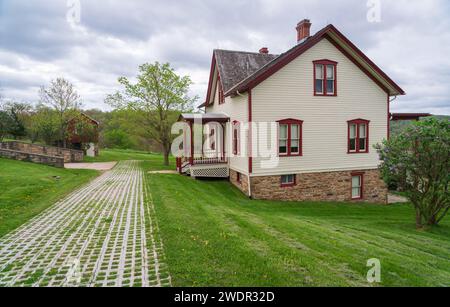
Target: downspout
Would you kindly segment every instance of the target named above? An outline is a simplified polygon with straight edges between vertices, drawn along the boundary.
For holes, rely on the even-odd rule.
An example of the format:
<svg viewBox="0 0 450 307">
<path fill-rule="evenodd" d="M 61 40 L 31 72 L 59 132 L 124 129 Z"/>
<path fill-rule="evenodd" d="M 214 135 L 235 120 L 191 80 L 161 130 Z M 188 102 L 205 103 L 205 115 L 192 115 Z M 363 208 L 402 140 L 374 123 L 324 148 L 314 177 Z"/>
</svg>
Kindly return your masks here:
<svg viewBox="0 0 450 307">
<path fill-rule="evenodd" d="M 248 89 L 248 120 L 249 128 L 248 147 L 249 151 L 248 164 L 248 188 L 249 198 L 252 198 L 251 182 L 251 178 L 250 174 L 252 173 L 252 162 L 253 164 L 252 155 L 252 89 Z"/>
<path fill-rule="evenodd" d="M 248 180 L 248 197 L 250 198 L 252 197 L 251 184 L 251 179 L 250 174 L 252 171 L 252 159 L 251 154 L 252 142 L 251 133 L 252 111 L 252 96 L 251 89 L 249 89 L 248 92 L 248 113 L 249 133 L 248 143 L 249 153 L 249 167 L 247 176 Z M 244 98 L 245 96 L 241 93 L 239 91 L 235 91 L 237 95 Z"/>
<path fill-rule="evenodd" d="M 390 103 L 396 100 L 397 99 L 397 95 L 395 95 L 393 99 L 390 99 L 390 97 L 388 93 L 387 102 L 387 109 L 388 115 L 387 113 L 388 118 L 387 125 L 387 138 L 389 141 L 390 137 L 390 124 L 391 118 L 390 107 Z"/>
</svg>

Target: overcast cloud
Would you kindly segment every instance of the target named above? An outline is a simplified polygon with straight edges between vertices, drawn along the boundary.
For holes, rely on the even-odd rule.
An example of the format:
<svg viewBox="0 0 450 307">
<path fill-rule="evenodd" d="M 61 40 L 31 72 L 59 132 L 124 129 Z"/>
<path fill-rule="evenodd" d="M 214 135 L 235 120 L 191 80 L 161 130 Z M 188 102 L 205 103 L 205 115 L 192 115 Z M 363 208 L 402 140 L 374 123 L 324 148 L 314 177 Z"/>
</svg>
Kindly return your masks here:
<svg viewBox="0 0 450 307">
<path fill-rule="evenodd" d="M 367 22 L 367 0 L 320 1 L 316 0 L 230 0 L 226 1 L 194 0 L 173 1 L 139 0 L 81 0 L 81 22 L 73 26 L 66 20 L 68 4 L 76 0 L 0 0 L 0 86 L 4 97 L 33 102 L 38 101 L 38 88 L 56 77 L 64 77 L 74 83 L 82 97 L 86 108 L 107 108 L 103 102 L 105 95 L 119 89 L 117 81 L 118 76 L 134 77 L 140 64 L 153 61 L 170 62 L 180 74 L 189 74 L 195 83 L 191 92 L 200 96 L 200 104 L 205 97 L 212 52 L 214 48 L 255 51 L 266 45 L 272 53 L 280 53 L 293 46 L 296 41 L 295 24 L 303 18 L 310 18 L 313 24 L 312 30 L 313 34 L 331 22 L 360 48 L 407 92 L 407 96 L 399 97 L 393 105 L 392 110 L 398 112 L 427 112 L 450 115 L 450 5 L 448 0 L 381 0 L 381 22 Z"/>
</svg>

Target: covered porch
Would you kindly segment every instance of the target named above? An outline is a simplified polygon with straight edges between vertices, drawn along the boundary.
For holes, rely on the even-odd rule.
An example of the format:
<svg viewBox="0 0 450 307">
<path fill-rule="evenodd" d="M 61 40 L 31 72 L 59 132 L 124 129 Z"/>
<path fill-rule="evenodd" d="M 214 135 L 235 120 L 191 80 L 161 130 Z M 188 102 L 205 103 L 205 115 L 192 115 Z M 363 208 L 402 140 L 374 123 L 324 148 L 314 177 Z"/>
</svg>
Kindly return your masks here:
<svg viewBox="0 0 450 307">
<path fill-rule="evenodd" d="M 226 145 L 226 135 L 227 125 L 230 119 L 226 114 L 220 113 L 211 113 L 203 114 L 200 113 L 196 114 L 181 114 L 178 121 L 186 123 L 183 134 L 182 156 L 176 158 L 176 163 L 177 171 L 181 174 L 186 174 L 192 177 L 208 177 L 225 178 L 229 176 L 229 172 Z"/>
</svg>

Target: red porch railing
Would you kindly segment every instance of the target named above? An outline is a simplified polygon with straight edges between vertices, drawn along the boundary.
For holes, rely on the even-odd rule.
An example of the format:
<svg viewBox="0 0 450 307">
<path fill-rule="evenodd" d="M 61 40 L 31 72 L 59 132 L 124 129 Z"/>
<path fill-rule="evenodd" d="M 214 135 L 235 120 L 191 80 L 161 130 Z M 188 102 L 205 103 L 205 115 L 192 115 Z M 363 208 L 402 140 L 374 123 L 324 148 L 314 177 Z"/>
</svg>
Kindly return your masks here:
<svg viewBox="0 0 450 307">
<path fill-rule="evenodd" d="M 222 164 L 227 163 L 227 158 L 225 157 L 216 157 L 212 158 L 208 157 L 197 157 L 192 159 L 187 157 L 177 157 L 176 160 L 176 167 L 177 171 L 181 173 L 182 172 L 183 164 L 184 166 L 186 162 L 190 165 L 205 165 L 218 164 Z"/>
<path fill-rule="evenodd" d="M 213 164 L 220 164 L 227 163 L 227 159 L 224 157 L 217 157 L 213 158 L 203 157 L 193 158 L 193 165 Z"/>
</svg>

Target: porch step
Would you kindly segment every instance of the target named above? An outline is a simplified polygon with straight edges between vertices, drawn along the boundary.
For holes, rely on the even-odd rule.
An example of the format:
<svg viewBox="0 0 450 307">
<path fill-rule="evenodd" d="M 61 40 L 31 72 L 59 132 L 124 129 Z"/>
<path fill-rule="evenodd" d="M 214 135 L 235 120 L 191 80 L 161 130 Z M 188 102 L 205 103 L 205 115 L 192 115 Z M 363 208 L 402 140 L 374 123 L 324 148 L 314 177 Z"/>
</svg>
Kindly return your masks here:
<svg viewBox="0 0 450 307">
<path fill-rule="evenodd" d="M 181 172 L 182 174 L 186 174 L 190 173 L 190 164 L 188 163 L 184 163 L 181 167 Z"/>
<path fill-rule="evenodd" d="M 228 164 L 206 164 L 204 165 L 194 165 L 189 167 L 190 174 L 192 178 L 198 177 L 219 178 L 225 178 L 229 177 L 229 171 Z"/>
</svg>

